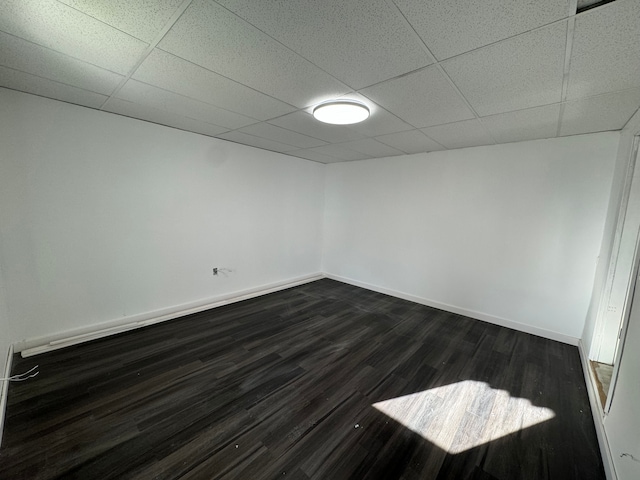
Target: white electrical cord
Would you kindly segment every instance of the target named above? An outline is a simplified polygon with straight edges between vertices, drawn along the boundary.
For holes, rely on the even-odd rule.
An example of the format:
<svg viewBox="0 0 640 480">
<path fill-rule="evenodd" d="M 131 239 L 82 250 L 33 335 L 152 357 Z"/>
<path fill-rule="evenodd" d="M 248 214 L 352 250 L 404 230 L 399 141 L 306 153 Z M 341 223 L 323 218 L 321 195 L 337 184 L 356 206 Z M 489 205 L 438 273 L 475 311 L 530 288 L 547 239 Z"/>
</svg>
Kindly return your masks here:
<svg viewBox="0 0 640 480">
<path fill-rule="evenodd" d="M 9 377 L 4 378 L 0 378 L 0 381 L 23 381 L 36 376 L 40 373 L 38 371 L 33 372 L 40 366 L 38 365 L 37 365 L 26 372 L 21 374 L 17 374 Z"/>
</svg>

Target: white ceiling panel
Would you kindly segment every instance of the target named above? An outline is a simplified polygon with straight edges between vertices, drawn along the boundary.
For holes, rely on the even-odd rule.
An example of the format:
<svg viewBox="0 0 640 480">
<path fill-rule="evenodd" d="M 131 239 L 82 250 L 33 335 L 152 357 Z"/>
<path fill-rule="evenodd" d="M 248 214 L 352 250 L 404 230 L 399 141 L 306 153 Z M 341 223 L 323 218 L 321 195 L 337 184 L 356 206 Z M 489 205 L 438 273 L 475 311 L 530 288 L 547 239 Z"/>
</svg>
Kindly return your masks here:
<svg viewBox="0 0 640 480">
<path fill-rule="evenodd" d="M 573 46 L 570 67 L 568 93 L 567 98 L 570 99 L 631 88 L 640 87 L 640 0 L 619 0 L 614 2 L 578 15 L 576 19 Z"/>
<path fill-rule="evenodd" d="M 344 161 L 362 160 L 364 159 L 371 158 L 371 156 L 334 144 L 335 145 L 327 145 L 313 148 L 305 150 L 308 152 L 315 152 L 320 154 L 325 155 Z"/>
<path fill-rule="evenodd" d="M 265 122 L 244 127 L 240 130 L 241 132 L 293 146 L 299 148 L 310 148 L 325 145 L 326 142 L 289 130 Z"/>
<path fill-rule="evenodd" d="M 349 126 L 350 129 L 369 137 L 410 130 L 414 129 L 413 126 L 403 121 L 394 115 L 381 108 L 377 108 L 373 107 L 371 116 L 367 121 Z M 369 101 L 367 103 L 371 104 L 373 102 Z"/>
<path fill-rule="evenodd" d="M 325 163 L 509 142 L 620 128 L 638 106 L 637 93 L 640 88 L 640 0 L 617 0 L 575 15 L 575 0 L 216 0 L 0 0 L 0 86 L 98 109 L 111 110 L 119 114 Z M 330 125 L 313 119 L 312 107 L 331 98 L 356 98 L 368 104 L 372 115 L 364 122 L 352 125 Z"/>
<path fill-rule="evenodd" d="M 561 100 L 567 26 L 565 21 L 548 27 L 542 28 L 460 56 L 443 62 L 443 67 L 478 114 L 482 116 L 522 109 L 539 105 L 555 103 Z"/>
<path fill-rule="evenodd" d="M 183 0 L 59 0 L 59 1 L 129 34 L 149 43 L 156 37 L 176 10 L 182 4 Z"/>
<path fill-rule="evenodd" d="M 481 119 L 482 123 L 486 126 L 498 143 L 504 143 L 555 137 L 557 132 L 560 108 L 559 104 L 554 105 L 545 106 L 490 116 Z"/>
<path fill-rule="evenodd" d="M 348 92 L 349 88 L 314 65 L 262 32 L 256 29 L 221 6 L 207 0 L 195 0 L 164 38 L 159 44 L 160 48 L 257 90 L 299 107 L 303 107 L 313 103 L 317 97 L 335 97 Z"/>
<path fill-rule="evenodd" d="M 444 150 L 445 148 L 425 135 L 420 130 L 414 130 L 410 131 L 402 132 L 392 134 L 384 135 L 376 137 L 376 140 L 409 154 L 434 151 Z"/>
<path fill-rule="evenodd" d="M 385 135 L 389 133 L 404 132 L 408 130 L 413 130 L 414 126 L 404 122 L 394 115 L 381 108 L 374 108 L 372 113 L 366 122 L 350 124 L 348 128 L 369 137 L 375 137 L 379 135 Z M 370 99 L 367 103 L 371 103 Z"/>
<path fill-rule="evenodd" d="M 124 77 L 115 73 L 95 66 L 11 35 L 0 32 L 0 65 L 91 91 L 108 95 L 112 93 Z"/>
<path fill-rule="evenodd" d="M 215 136 L 224 133 L 228 129 L 190 118 L 184 117 L 162 110 L 111 97 L 102 110 L 122 115 L 168 126 L 209 136 Z"/>
<path fill-rule="evenodd" d="M 358 89 L 431 64 L 433 60 L 413 30 L 391 4 L 385 0 L 321 0 L 260 1 L 250 0 L 217 0 L 223 5 L 250 23 L 268 34 L 353 88 Z"/>
<path fill-rule="evenodd" d="M 295 147 L 259 137 L 254 136 L 237 131 L 233 131 L 218 136 L 218 138 L 238 143 L 272 151 L 281 152 L 288 152 L 297 149 Z"/>
<path fill-rule="evenodd" d="M 229 129 L 239 128 L 256 122 L 256 120 L 192 99 L 133 80 L 129 80 L 115 97 L 154 108 L 168 111 L 178 115 L 200 120 Z"/>
<path fill-rule="evenodd" d="M 331 125 L 317 121 L 311 114 L 302 111 L 298 111 L 269 121 L 269 123 L 322 140 L 329 143 L 339 143 L 359 139 L 365 136 L 345 126 Z"/>
<path fill-rule="evenodd" d="M 569 0 L 439 0 L 394 0 L 405 16 L 438 60 L 442 60 L 536 28 L 569 16 Z"/>
<path fill-rule="evenodd" d="M 565 106 L 561 122 L 560 136 L 621 129 L 640 106 L 640 87 L 615 93 L 596 96 L 569 102 Z"/>
<path fill-rule="evenodd" d="M 381 157 L 387 157 L 401 155 L 403 154 L 403 152 L 378 141 L 372 138 L 367 138 L 365 139 L 357 140 L 340 144 L 340 146 L 356 151 L 369 156 L 378 158 Z"/>
<path fill-rule="evenodd" d="M 418 128 L 436 125 L 473 118 L 474 114 L 436 66 L 431 66 L 417 72 L 384 82 L 374 86 L 361 90 L 360 93 L 369 98 L 403 120 Z"/>
<path fill-rule="evenodd" d="M 331 163 L 344 162 L 342 160 L 326 155 L 313 151 L 303 150 L 295 150 L 286 154 L 290 155 L 322 163 Z"/>
<path fill-rule="evenodd" d="M 30 93 L 37 95 L 59 100 L 65 102 L 86 106 L 92 108 L 98 108 L 109 98 L 103 95 L 78 88 L 46 79 L 37 76 L 0 66 L 0 87 L 5 87 Z"/>
<path fill-rule="evenodd" d="M 282 102 L 181 58 L 156 48 L 144 61 L 132 77 L 143 82 L 208 103 L 260 120 L 265 120 L 295 111 L 295 108 Z"/>
<path fill-rule="evenodd" d="M 368 105 L 371 113 L 369 118 L 365 122 L 349 125 L 349 129 L 353 130 L 365 136 L 370 137 L 414 129 L 413 126 L 403 121 L 394 115 L 388 112 L 372 101 L 364 96 L 354 92 L 339 98 L 346 98 L 360 101 Z M 307 110 L 311 113 L 313 109 L 311 108 Z"/>
<path fill-rule="evenodd" d="M 121 74 L 127 74 L 135 65 L 148 45 L 146 43 L 55 0 L 4 0 L 0 17 L 0 30 L 84 61 Z"/>
<path fill-rule="evenodd" d="M 481 123 L 475 119 L 432 127 L 421 130 L 429 137 L 449 149 L 486 145 L 495 143 Z"/>
</svg>

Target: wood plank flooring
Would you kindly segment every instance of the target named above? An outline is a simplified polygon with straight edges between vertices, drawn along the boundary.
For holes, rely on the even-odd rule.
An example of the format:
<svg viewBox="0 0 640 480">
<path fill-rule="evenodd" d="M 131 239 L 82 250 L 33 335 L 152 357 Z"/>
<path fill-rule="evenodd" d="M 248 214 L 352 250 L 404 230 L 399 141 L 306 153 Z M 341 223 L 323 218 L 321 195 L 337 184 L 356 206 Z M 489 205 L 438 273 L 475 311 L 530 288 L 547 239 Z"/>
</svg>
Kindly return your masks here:
<svg viewBox="0 0 640 480">
<path fill-rule="evenodd" d="M 26 359 L 14 357 L 14 375 L 39 364 L 40 376 L 10 386 L 3 446 L 0 452 L 0 479 L 283 479 L 501 479 L 602 479 L 604 475 L 578 353 L 574 347 L 456 315 L 333 281 L 323 280 L 134 331 Z"/>
</svg>

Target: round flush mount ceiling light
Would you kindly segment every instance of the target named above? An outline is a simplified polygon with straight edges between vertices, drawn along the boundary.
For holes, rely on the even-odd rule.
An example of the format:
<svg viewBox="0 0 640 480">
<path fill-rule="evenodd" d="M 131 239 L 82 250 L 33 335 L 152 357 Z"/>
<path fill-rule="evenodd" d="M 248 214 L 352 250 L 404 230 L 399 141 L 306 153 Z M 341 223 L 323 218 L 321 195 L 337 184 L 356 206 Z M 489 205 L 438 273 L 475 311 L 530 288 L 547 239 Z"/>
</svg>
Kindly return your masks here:
<svg viewBox="0 0 640 480">
<path fill-rule="evenodd" d="M 366 120 L 370 114 L 370 110 L 364 103 L 354 100 L 332 100 L 322 103 L 315 107 L 313 111 L 314 117 L 321 122 L 340 125 L 354 124 Z"/>
</svg>

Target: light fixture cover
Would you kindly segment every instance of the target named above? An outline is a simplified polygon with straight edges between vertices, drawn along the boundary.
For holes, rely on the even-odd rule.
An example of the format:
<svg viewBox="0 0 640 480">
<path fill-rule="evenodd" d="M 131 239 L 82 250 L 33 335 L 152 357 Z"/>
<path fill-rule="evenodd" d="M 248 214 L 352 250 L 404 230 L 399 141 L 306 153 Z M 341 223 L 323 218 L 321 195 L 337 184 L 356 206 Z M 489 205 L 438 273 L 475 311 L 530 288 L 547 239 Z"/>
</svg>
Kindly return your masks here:
<svg viewBox="0 0 640 480">
<path fill-rule="evenodd" d="M 346 100 L 331 100 L 320 104 L 313 109 L 313 114 L 316 119 L 325 123 L 344 125 L 357 123 L 363 121 L 368 118 L 370 114 L 370 110 L 364 103 L 354 100 Z"/>
</svg>

